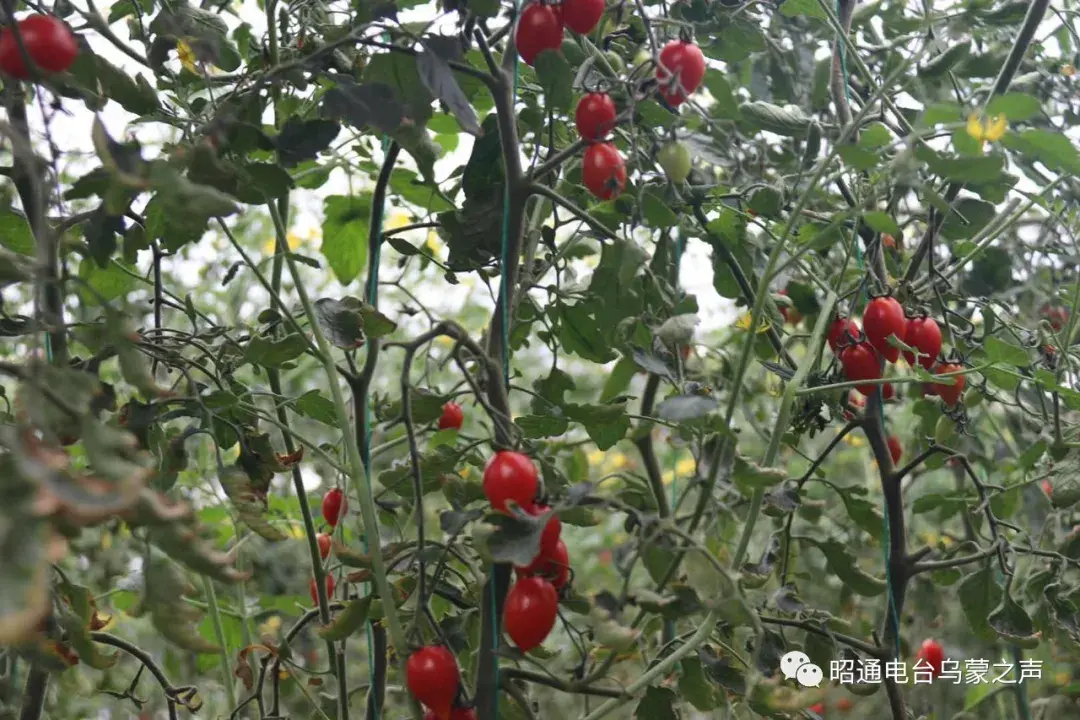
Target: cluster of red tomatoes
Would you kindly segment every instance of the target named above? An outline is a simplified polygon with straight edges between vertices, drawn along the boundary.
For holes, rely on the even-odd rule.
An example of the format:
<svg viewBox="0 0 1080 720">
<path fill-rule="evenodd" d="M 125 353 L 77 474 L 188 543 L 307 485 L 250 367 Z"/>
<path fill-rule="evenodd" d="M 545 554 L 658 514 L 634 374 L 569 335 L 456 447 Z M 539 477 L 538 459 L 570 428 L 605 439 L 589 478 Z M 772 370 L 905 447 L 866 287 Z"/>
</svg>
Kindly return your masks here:
<svg viewBox="0 0 1080 720">
<path fill-rule="evenodd" d="M 575 110 L 575 125 L 580 137 L 588 143 L 582 162 L 582 182 L 593 195 L 602 200 L 608 200 L 620 194 L 625 187 L 627 175 L 624 159 L 614 144 L 604 141 L 616 122 L 616 107 L 610 96 L 603 92 L 592 92 L 581 98 Z M 705 75 L 705 59 L 697 44 L 674 39 L 661 50 L 657 72 L 661 94 L 670 105 L 677 106 L 696 90 Z M 672 175 L 667 166 L 678 163 L 671 157 L 666 162 L 661 158 L 667 172 Z M 684 172 L 674 173 L 684 178 L 689 170 L 688 152 Z"/>
<path fill-rule="evenodd" d="M 54 16 L 41 14 L 32 14 L 18 21 L 17 25 L 26 53 L 40 71 L 52 73 L 63 72 L 69 69 L 78 54 L 79 49 L 75 36 L 64 21 Z M 0 70 L 7 75 L 19 79 L 27 79 L 29 74 L 14 32 L 6 26 L 0 33 Z"/>
<path fill-rule="evenodd" d="M 347 500 L 343 491 L 339 488 L 333 488 L 325 494 L 321 506 L 321 512 L 324 519 L 331 531 L 336 527 L 342 515 L 347 508 Z M 320 556 L 324 561 L 329 555 L 332 548 L 332 542 L 331 535 L 327 533 L 319 533 L 316 537 Z M 335 582 L 332 575 L 328 574 L 325 577 L 325 588 L 327 598 L 333 597 Z M 317 605 L 317 585 L 314 577 L 309 580 L 309 591 L 313 603 Z"/>
<path fill-rule="evenodd" d="M 951 363 L 937 361 L 943 345 L 941 331 L 935 319 L 926 316 L 906 317 L 903 308 L 895 298 L 885 296 L 872 299 L 864 312 L 862 331 L 853 319 L 838 316 L 829 328 L 828 343 L 839 360 L 846 378 L 852 381 L 872 381 L 882 378 L 882 358 L 892 363 L 898 362 L 900 350 L 889 343 L 888 338 L 893 336 L 919 352 L 918 363 L 935 374 L 941 375 L 961 371 L 961 366 Z M 955 406 L 964 390 L 964 376 L 953 376 L 954 384 L 933 383 L 926 392 L 940 396 L 948 406 Z M 876 385 L 868 383 L 855 386 L 858 392 L 868 397 L 874 392 Z M 910 365 L 914 366 L 916 362 L 915 354 L 904 350 L 903 355 Z M 882 392 L 887 400 L 892 394 L 892 386 L 885 385 Z"/>
<path fill-rule="evenodd" d="M 625 161 L 616 147 L 605 139 L 616 123 L 616 107 L 611 97 L 603 92 L 591 92 L 580 100 L 575 111 L 575 124 L 581 138 L 589 143 L 582 162 L 582 182 L 598 199 L 607 200 L 619 195 L 625 187 L 627 176 Z M 561 46 L 565 26 L 580 34 L 587 34 L 595 28 L 604 11 L 604 0 L 565 0 L 557 6 L 540 1 L 531 3 L 522 13 L 515 34 L 515 42 L 519 56 L 531 67 L 543 50 L 557 51 Z M 697 44 L 674 39 L 661 50 L 656 75 L 661 96 L 674 108 L 682 103 L 696 90 L 703 80 L 706 68 L 704 56 Z"/>
<path fill-rule="evenodd" d="M 460 691 L 460 673 L 454 656 L 449 649 L 441 645 L 429 645 L 418 649 L 409 656 L 406 665 L 406 684 L 411 694 L 428 709 L 423 720 L 476 720 L 475 709 L 454 706 Z"/>
<path fill-rule="evenodd" d="M 543 528 L 537 554 L 527 566 L 516 568 L 517 580 L 508 593 L 505 603 L 503 620 L 506 633 L 522 651 L 527 652 L 541 644 L 553 628 L 557 617 L 558 593 L 569 581 L 570 565 L 567 548 L 561 537 L 561 522 L 548 506 L 535 502 L 539 485 L 536 466 L 526 455 L 512 451 L 499 451 L 490 461 L 484 471 L 483 490 L 493 509 L 508 513 L 510 509 L 508 504 L 511 500 L 532 516 L 550 515 Z"/>
</svg>

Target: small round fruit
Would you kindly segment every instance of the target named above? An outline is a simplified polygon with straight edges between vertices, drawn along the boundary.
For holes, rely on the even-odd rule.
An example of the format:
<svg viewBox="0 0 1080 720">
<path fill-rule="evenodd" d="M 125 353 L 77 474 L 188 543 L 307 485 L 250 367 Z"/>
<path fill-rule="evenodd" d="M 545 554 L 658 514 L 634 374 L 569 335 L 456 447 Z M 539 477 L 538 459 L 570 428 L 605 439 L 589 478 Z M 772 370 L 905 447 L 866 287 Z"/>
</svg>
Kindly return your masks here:
<svg viewBox="0 0 1080 720">
<path fill-rule="evenodd" d="M 939 383 L 934 383 L 934 389 L 936 394 L 941 397 L 948 407 L 955 406 L 963 394 L 966 380 L 962 374 L 957 376 L 953 376 L 954 384 L 950 385 Z M 962 371 L 963 367 L 957 364 L 943 363 L 936 366 L 932 372 L 936 375 L 940 375 Z"/>
<path fill-rule="evenodd" d="M 324 587 L 328 602 L 332 599 L 335 588 L 335 581 L 333 575 L 327 574 L 325 577 L 325 583 Z M 309 581 L 309 593 L 313 604 L 318 605 L 317 585 L 314 576 Z"/>
<path fill-rule="evenodd" d="M 79 52 L 79 46 L 73 33 L 64 21 L 51 15 L 31 14 L 18 22 L 19 33 L 30 58 L 40 71 L 51 73 L 63 72 L 69 69 Z M 29 72 L 23 61 L 15 34 L 6 26 L 0 34 L 0 69 L 6 74 L 19 79 L 29 78 Z"/>
<path fill-rule="evenodd" d="M 908 345 L 918 350 L 921 354 L 918 360 L 920 365 L 929 370 L 937 360 L 942 348 L 942 336 L 940 328 L 935 320 L 929 317 L 916 317 L 908 320 L 904 342 Z M 904 350 L 903 354 L 909 365 L 914 366 L 915 358 L 913 353 Z"/>
<path fill-rule="evenodd" d="M 863 316 L 863 330 L 871 344 L 891 363 L 895 363 L 899 357 L 899 349 L 889 344 L 888 339 L 891 335 L 895 335 L 897 339 L 903 342 L 906 336 L 907 324 L 902 305 L 894 298 L 890 297 L 879 297 L 871 300 L 868 304 Z"/>
<path fill-rule="evenodd" d="M 477 720 L 477 715 L 475 709 L 471 708 L 454 708 L 449 715 L 449 720 Z M 441 718 L 435 713 L 429 710 L 424 716 L 424 720 L 446 720 L 445 718 Z"/>
<path fill-rule="evenodd" d="M 846 697 L 842 697 L 836 701 L 836 707 L 840 712 L 845 713 L 849 712 L 854 706 L 854 702 L 850 698 Z"/>
<path fill-rule="evenodd" d="M 563 36 L 563 23 L 561 15 L 556 8 L 537 1 L 525 8 L 520 17 L 515 34 L 515 41 L 518 54 L 525 63 L 532 66 L 540 53 L 545 50 L 559 50 Z"/>
<path fill-rule="evenodd" d="M 846 378 L 851 381 L 876 380 L 882 378 L 877 354 L 868 342 L 859 342 L 841 350 L 840 361 Z M 856 390 L 868 398 L 876 389 L 876 384 L 861 384 L 856 386 Z"/>
<path fill-rule="evenodd" d="M 455 429 L 459 429 L 462 427 L 464 416 L 461 406 L 453 402 L 447 402 L 442 409 L 442 414 L 439 419 L 437 427 L 441 430 L 450 428 Z"/>
<path fill-rule="evenodd" d="M 518 578 L 537 576 L 542 577 L 550 581 L 557 590 L 561 590 L 569 580 L 570 563 L 568 550 L 564 542 L 560 538 L 551 552 L 540 552 L 529 566 L 516 568 Z"/>
<path fill-rule="evenodd" d="M 823 703 L 816 703 L 809 708 L 810 711 L 820 716 L 824 716 L 825 708 Z"/>
<path fill-rule="evenodd" d="M 567 27 L 582 35 L 590 33 L 596 26 L 604 12 L 605 6 L 604 0 L 564 0 L 561 9 L 563 21 Z"/>
<path fill-rule="evenodd" d="M 603 92 L 594 92 L 587 94 L 580 99 L 575 110 L 575 126 L 581 138 L 588 141 L 598 141 L 607 136 L 614 126 L 617 112 L 614 102 L 608 94 Z"/>
<path fill-rule="evenodd" d="M 688 177 L 691 171 L 692 161 L 690 151 L 684 143 L 677 141 L 671 141 L 658 150 L 656 159 L 670 181 L 676 184 L 682 184 Z"/>
<path fill-rule="evenodd" d="M 321 510 L 324 519 L 331 528 L 336 527 L 342 514 L 347 510 L 347 501 L 343 491 L 339 488 L 334 488 L 327 492 L 323 499 Z"/>
<path fill-rule="evenodd" d="M 529 577 L 517 581 L 507 595 L 504 610 L 504 626 L 508 635 L 523 652 L 527 652 L 540 645 L 548 635 L 554 626 L 557 615 L 558 595 L 553 585 L 545 579 L 537 577 Z"/>
<path fill-rule="evenodd" d="M 320 557 L 324 560 L 329 556 L 332 546 L 332 540 L 330 535 L 325 533 L 318 533 L 316 538 Z"/>
<path fill-rule="evenodd" d="M 435 713 L 438 718 L 449 718 L 453 703 L 458 693 L 460 682 L 460 674 L 455 658 L 449 649 L 441 645 L 430 645 L 418 649 L 409 656 L 406 665 L 406 684 L 411 694 Z"/>
<path fill-rule="evenodd" d="M 1065 308 L 1055 306 L 1045 305 L 1041 308 L 1040 313 L 1049 323 L 1052 329 L 1056 332 L 1061 331 L 1067 323 L 1068 319 L 1068 312 Z"/>
<path fill-rule="evenodd" d="M 704 77 L 706 65 L 702 50 L 695 44 L 673 39 L 660 52 L 656 76 L 660 83 L 660 92 L 669 105 L 674 107 L 679 105 L 695 92 Z"/>
<path fill-rule="evenodd" d="M 585 152 L 582 162 L 582 179 L 585 186 L 593 195 L 602 200 L 608 200 L 620 194 L 625 187 L 627 175 L 624 161 L 619 151 L 612 143 L 599 143 L 590 146 Z"/>
<path fill-rule="evenodd" d="M 890 435 L 887 439 L 888 448 L 894 465 L 898 464 L 903 454 L 903 447 L 899 439 L 894 435 Z"/>
<path fill-rule="evenodd" d="M 1041 488 L 1048 497 L 1053 495 L 1053 487 L 1050 481 L 1044 479 L 1041 483 Z"/>
<path fill-rule="evenodd" d="M 493 508 L 503 512 L 509 512 L 508 501 L 513 501 L 523 508 L 531 505 L 535 497 L 538 486 L 538 475 L 536 467 L 532 460 L 524 454 L 512 451 L 499 451 L 493 457 L 484 470 L 483 479 L 484 492 Z"/>
<path fill-rule="evenodd" d="M 827 338 L 828 343 L 834 354 L 838 353 L 840 348 L 851 343 L 849 335 L 853 338 L 858 338 L 860 334 L 859 327 L 855 321 L 850 318 L 842 317 L 838 316 L 831 324 L 828 331 Z"/>
<path fill-rule="evenodd" d="M 934 639 L 926 639 L 923 642 L 917 654 L 917 660 L 921 660 L 930 667 L 933 677 L 938 677 L 942 671 L 944 657 L 944 653 L 942 645 Z"/>
<path fill-rule="evenodd" d="M 778 309 L 784 320 L 792 325 L 796 325 L 803 319 L 801 313 L 793 306 L 779 305 L 778 303 Z M 779 291 L 778 294 L 787 297 L 789 294 L 786 288 Z"/>
<path fill-rule="evenodd" d="M 971 409 L 980 405 L 983 399 L 983 396 L 978 389 L 973 387 L 966 390 L 962 397 L 962 403 L 966 408 Z"/>
</svg>

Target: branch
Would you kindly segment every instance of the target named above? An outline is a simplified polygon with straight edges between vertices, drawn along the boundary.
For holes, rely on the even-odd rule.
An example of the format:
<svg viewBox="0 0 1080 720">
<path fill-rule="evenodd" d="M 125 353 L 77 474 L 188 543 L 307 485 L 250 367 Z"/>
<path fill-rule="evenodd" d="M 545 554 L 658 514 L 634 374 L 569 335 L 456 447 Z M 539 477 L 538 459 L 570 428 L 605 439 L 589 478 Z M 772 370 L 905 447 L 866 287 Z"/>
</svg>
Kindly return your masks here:
<svg viewBox="0 0 1080 720">
<path fill-rule="evenodd" d="M 1029 5 L 1026 17 L 1009 54 L 999 73 L 994 86 L 986 101 L 986 105 L 997 95 L 1003 94 L 1007 91 L 1050 4 L 1050 0 L 1033 0 Z M 923 260 L 930 250 L 935 237 L 946 217 L 931 206 L 926 229 L 916 249 L 912 255 L 907 269 L 903 277 L 903 284 L 910 283 L 914 278 Z M 952 182 L 944 195 L 945 202 L 951 204 L 956 199 L 964 185 L 960 182 Z M 932 253 L 929 260 L 932 264 Z"/>
<path fill-rule="evenodd" d="M 21 710 L 19 716 L 19 720 L 38 720 L 42 717 L 49 681 L 49 673 L 38 665 L 32 665 L 29 672 L 24 692 Z"/>
<path fill-rule="evenodd" d="M 657 504 L 659 518 L 666 518 L 670 516 L 671 510 L 664 488 L 661 471 L 650 432 L 644 432 L 634 442 L 640 454 Z M 651 416 L 660 379 L 659 375 L 651 373 L 648 377 L 643 394 L 640 407 L 640 414 L 645 417 Z"/>
<path fill-rule="evenodd" d="M 612 698 L 620 698 L 624 696 L 624 691 L 617 689 L 600 688 L 590 685 L 584 685 L 574 682 L 567 682 L 554 677 L 516 668 L 507 668 L 500 673 L 506 679 L 515 679 L 546 686 L 561 692 Z"/>
<path fill-rule="evenodd" d="M 196 695 L 195 687 L 189 686 L 175 686 L 168 679 L 163 670 L 159 667 L 151 656 L 139 647 L 123 639 L 109 633 L 93 630 L 90 634 L 91 639 L 98 643 L 115 647 L 138 659 L 146 669 L 148 669 L 158 682 L 166 696 L 169 708 L 170 718 L 175 720 L 177 704 L 181 705 L 192 712 L 196 712 L 200 707 L 190 705 L 190 700 L 194 699 Z"/>
<path fill-rule="evenodd" d="M 882 648 L 850 636 L 828 630 L 808 621 L 790 620 L 765 616 L 759 616 L 762 623 L 799 629 L 832 639 L 854 648 L 872 657 L 884 658 L 889 654 Z"/>
<path fill-rule="evenodd" d="M 979 552 L 968 555 L 946 559 L 917 562 L 912 565 L 910 571 L 912 575 L 924 572 L 951 568 L 973 563 L 987 558 L 998 553 L 1000 549 L 1000 541 L 991 546 Z"/>
</svg>

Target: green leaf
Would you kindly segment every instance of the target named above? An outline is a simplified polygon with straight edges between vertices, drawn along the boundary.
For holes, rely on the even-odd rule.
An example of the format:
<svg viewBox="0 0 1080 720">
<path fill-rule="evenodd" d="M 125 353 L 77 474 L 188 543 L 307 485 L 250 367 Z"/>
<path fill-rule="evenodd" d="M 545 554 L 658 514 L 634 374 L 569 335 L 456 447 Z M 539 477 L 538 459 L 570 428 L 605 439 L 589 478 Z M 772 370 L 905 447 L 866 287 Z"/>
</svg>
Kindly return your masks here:
<svg viewBox="0 0 1080 720">
<path fill-rule="evenodd" d="M 989 624 L 1001 639 L 1015 646 L 1029 649 L 1037 647 L 1040 639 L 1035 634 L 1035 629 L 1029 614 L 1005 591 L 999 604 L 989 616 L 987 620 Z"/>
<path fill-rule="evenodd" d="M 718 689 L 709 679 L 700 660 L 694 656 L 680 661 L 680 672 L 678 684 L 679 693 L 699 711 L 706 712 L 717 708 L 721 701 Z"/>
<path fill-rule="evenodd" d="M 1068 137 L 1060 132 L 1036 129 L 1030 129 L 1020 133 L 1007 133 L 1001 142 L 1004 146 L 1023 155 L 1030 160 L 1043 163 L 1049 169 L 1056 172 L 1066 172 L 1070 174 L 1080 174 L 1080 153 Z"/>
<path fill-rule="evenodd" d="M 655 409 L 656 417 L 674 422 L 683 422 L 700 418 L 716 410 L 719 406 L 719 402 L 714 397 L 703 395 L 679 395 L 665 398 Z"/>
<path fill-rule="evenodd" d="M 674 691 L 669 688 L 654 686 L 650 686 L 638 704 L 634 712 L 634 720 L 679 720 L 679 715 L 675 712 L 675 707 L 678 697 Z"/>
<path fill-rule="evenodd" d="M 967 575 L 957 586 L 957 593 L 961 607 L 975 636 L 984 640 L 993 640 L 994 632 L 988 621 L 991 610 L 1001 597 L 1001 589 L 994 578 L 992 567 L 984 564 L 980 569 Z"/>
<path fill-rule="evenodd" d="M 557 50 L 542 50 L 536 58 L 534 67 L 546 97 L 549 106 L 562 110 L 568 110 L 573 104 L 573 71 L 564 56 Z"/>
<path fill-rule="evenodd" d="M 315 420 L 331 426 L 336 425 L 337 419 L 334 404 L 317 390 L 311 390 L 297 398 L 295 402 L 296 409 L 303 414 Z"/>
<path fill-rule="evenodd" d="M 952 204 L 955 212 L 950 212 L 943 225 L 941 231 L 942 235 L 953 240 L 973 237 L 987 225 L 996 215 L 996 209 L 993 204 L 972 198 L 961 198 Z"/>
<path fill-rule="evenodd" d="M 1020 347 L 992 336 L 985 339 L 984 348 L 990 361 L 994 363 L 998 363 L 1018 367 L 1026 367 L 1030 362 L 1026 351 Z"/>
<path fill-rule="evenodd" d="M 340 132 L 340 125 L 336 122 L 325 119 L 314 119 L 306 120 L 296 116 L 289 118 L 282 128 L 275 141 L 279 158 L 286 167 L 292 167 L 302 162 L 315 159 L 321 152 L 327 149 Z"/>
<path fill-rule="evenodd" d="M 615 353 L 607 344 L 597 322 L 591 315 L 589 307 L 581 303 L 571 306 L 562 306 L 561 310 L 560 337 L 564 350 L 578 355 L 584 359 L 599 363 L 606 363 L 614 359 Z"/>
<path fill-rule="evenodd" d="M 88 286 L 77 289 L 84 303 L 94 305 L 100 302 L 109 302 L 125 295 L 134 289 L 136 282 L 135 277 L 122 269 L 125 265 L 117 261 L 113 261 L 105 268 L 99 267 L 95 261 L 89 258 L 85 258 L 80 262 L 78 275 Z"/>
<path fill-rule="evenodd" d="M 27 256 L 34 256 L 36 244 L 28 222 L 25 217 L 9 209 L 5 209 L 0 212 L 0 245 L 16 253 Z"/>
<path fill-rule="evenodd" d="M 737 119 L 739 115 L 739 108 L 729 83 L 724 73 L 714 68 L 708 68 L 703 81 L 704 87 L 708 89 L 715 100 L 715 104 L 710 109 L 715 117 L 729 119 Z"/>
<path fill-rule="evenodd" d="M 781 482 L 787 477 L 785 470 L 778 468 L 764 468 L 736 453 L 732 470 L 732 479 L 745 489 L 769 488 Z"/>
<path fill-rule="evenodd" d="M 322 226 L 322 241 L 321 250 L 336 278 L 341 284 L 346 285 L 356 278 L 367 263 L 368 235 L 372 196 L 368 193 L 349 196 L 334 195 L 324 198 L 324 218 Z"/>
<path fill-rule="evenodd" d="M 803 542 L 817 546 L 825 556 L 830 571 L 856 593 L 865 597 L 874 597 L 886 591 L 886 582 L 868 574 L 857 565 L 855 558 L 847 546 L 835 540 L 819 541 L 803 537 Z"/>
<path fill-rule="evenodd" d="M 655 228 L 666 228 L 676 226 L 679 220 L 674 211 L 669 207 L 669 203 L 664 200 L 653 191 L 649 190 L 644 193 L 641 208 L 642 216 L 647 226 Z"/>
<path fill-rule="evenodd" d="M 1004 114 L 1009 121 L 1014 122 L 1026 121 L 1039 114 L 1042 109 L 1039 100 L 1034 96 L 1024 93 L 1011 92 L 1003 95 L 997 95 L 989 103 L 986 114 L 991 117 Z"/>
<path fill-rule="evenodd" d="M 566 416 L 547 415 L 526 415 L 518 417 L 514 422 L 522 431 L 524 437 L 533 439 L 563 435 L 568 430 L 568 421 Z"/>
<path fill-rule="evenodd" d="M 373 599 L 373 595 L 368 595 L 363 598 L 346 603 L 345 608 L 334 617 L 330 624 L 316 629 L 316 633 L 325 640 L 336 642 L 344 640 L 353 634 L 365 625 Z"/>
<path fill-rule="evenodd" d="M 866 224 L 872 229 L 877 232 L 891 235 L 895 238 L 900 236 L 901 232 L 899 226 L 893 218 L 887 213 L 880 211 L 870 211 L 864 214 L 863 218 Z"/>
<path fill-rule="evenodd" d="M 293 333 L 280 339 L 257 337 L 251 339 L 245 349 L 244 357 L 246 361 L 267 367 L 278 367 L 297 358 L 307 350 L 308 346 L 307 340 L 298 334 Z"/>
<path fill-rule="evenodd" d="M 600 402 L 605 403 L 622 394 L 628 389 L 633 377 L 637 371 L 637 364 L 632 357 L 624 356 L 618 360 L 607 376 L 600 397 Z"/>
<path fill-rule="evenodd" d="M 794 137 L 804 137 L 812 119 L 795 107 L 782 107 L 768 102 L 747 102 L 740 106 L 740 114 L 745 121 L 764 130 L 783 136 Z"/>
<path fill-rule="evenodd" d="M 786 0 L 779 8 L 782 14 L 788 17 L 804 16 L 811 17 L 827 22 L 828 17 L 817 0 Z"/>
<path fill-rule="evenodd" d="M 749 200 L 748 207 L 760 216 L 768 218 L 774 218 L 778 217 L 783 205 L 783 199 L 780 193 L 775 188 L 769 187 L 761 187 L 754 191 Z"/>
<path fill-rule="evenodd" d="M 1055 462 L 1047 472 L 1046 478 L 1050 483 L 1053 489 L 1050 498 L 1052 506 L 1059 509 L 1070 507 L 1080 501 L 1080 451 L 1070 450 L 1067 455 Z"/>
</svg>

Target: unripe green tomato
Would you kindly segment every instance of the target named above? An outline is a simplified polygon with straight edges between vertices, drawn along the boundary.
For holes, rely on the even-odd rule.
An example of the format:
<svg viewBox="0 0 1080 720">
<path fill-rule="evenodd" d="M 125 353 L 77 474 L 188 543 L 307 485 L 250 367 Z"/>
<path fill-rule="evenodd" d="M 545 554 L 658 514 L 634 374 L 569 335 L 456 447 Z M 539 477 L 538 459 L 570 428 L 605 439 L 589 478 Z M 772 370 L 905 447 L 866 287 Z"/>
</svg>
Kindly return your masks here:
<svg viewBox="0 0 1080 720">
<path fill-rule="evenodd" d="M 967 408 L 973 408 L 977 406 L 982 402 L 983 398 L 982 394 L 975 388 L 969 388 L 964 394 L 962 400 L 963 405 Z"/>
<path fill-rule="evenodd" d="M 585 59 L 585 54 L 579 43 L 575 39 L 568 37 L 564 37 L 560 48 L 562 53 L 571 66 L 579 66 Z"/>
<path fill-rule="evenodd" d="M 670 180 L 678 185 L 684 182 L 690 174 L 691 166 L 691 158 L 689 150 L 686 145 L 678 141 L 672 141 L 662 147 L 657 153 L 657 160 Z"/>
<path fill-rule="evenodd" d="M 636 67 L 641 65 L 650 60 L 652 56 L 650 55 L 648 51 L 643 48 L 638 51 L 633 60 L 633 65 Z"/>
<path fill-rule="evenodd" d="M 621 75 L 625 74 L 626 69 L 625 64 L 621 56 L 612 50 L 608 50 L 604 54 L 608 62 L 616 73 L 621 76 Z"/>
<path fill-rule="evenodd" d="M 953 436 L 955 429 L 955 425 L 952 419 L 947 416 L 942 416 L 937 422 L 934 433 L 935 441 L 939 444 L 946 444 Z"/>
</svg>

